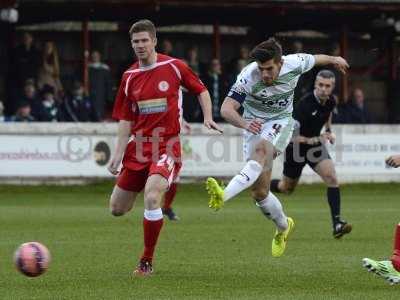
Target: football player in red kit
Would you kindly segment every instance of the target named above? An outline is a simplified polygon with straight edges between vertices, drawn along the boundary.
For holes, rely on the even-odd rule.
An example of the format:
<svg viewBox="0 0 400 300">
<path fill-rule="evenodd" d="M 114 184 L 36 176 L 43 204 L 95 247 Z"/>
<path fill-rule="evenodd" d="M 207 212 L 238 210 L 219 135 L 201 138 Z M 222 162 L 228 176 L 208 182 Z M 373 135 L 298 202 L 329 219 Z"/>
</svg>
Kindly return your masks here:
<svg viewBox="0 0 400 300">
<path fill-rule="evenodd" d="M 400 283 L 400 222 L 396 228 L 395 232 L 394 241 L 394 247 L 393 254 L 390 260 L 386 260 L 378 261 L 372 259 L 366 258 L 363 259 L 363 265 L 364 267 L 380 276 L 387 281 L 392 285 Z M 400 167 L 400 155 L 393 155 L 386 159 L 387 166 L 396 168 Z"/>
<path fill-rule="evenodd" d="M 115 216 L 120 216 L 131 210 L 138 194 L 144 189 L 144 217 L 143 221 L 144 241 L 144 250 L 137 267 L 134 271 L 134 275 L 145 276 L 150 275 L 153 271 L 152 260 L 159 234 L 163 224 L 163 216 L 160 204 L 163 195 L 177 175 L 181 166 L 181 150 L 179 138 L 180 126 L 180 112 L 182 105 L 181 86 L 197 95 L 204 117 L 204 125 L 209 129 L 221 130 L 217 124 L 212 119 L 210 95 L 204 85 L 190 68 L 181 60 L 164 55 L 156 53 L 155 48 L 157 43 L 155 26 L 150 20 L 140 20 L 132 25 L 129 31 L 132 47 L 138 60 L 128 70 L 123 73 L 113 112 L 113 118 L 119 120 L 117 142 L 114 155 L 108 168 L 111 173 L 115 175 L 119 174 L 110 199 L 110 211 Z M 122 168 L 119 173 L 118 169 L 122 161 Z"/>
</svg>

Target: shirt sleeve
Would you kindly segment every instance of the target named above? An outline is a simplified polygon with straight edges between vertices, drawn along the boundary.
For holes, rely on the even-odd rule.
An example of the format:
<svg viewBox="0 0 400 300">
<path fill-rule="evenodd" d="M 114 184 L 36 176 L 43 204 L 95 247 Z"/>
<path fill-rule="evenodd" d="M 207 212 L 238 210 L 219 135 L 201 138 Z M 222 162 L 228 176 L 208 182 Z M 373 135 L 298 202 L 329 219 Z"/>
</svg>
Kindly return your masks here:
<svg viewBox="0 0 400 300">
<path fill-rule="evenodd" d="M 181 81 L 181 85 L 190 93 L 197 95 L 201 93 L 207 89 L 203 83 L 199 78 L 187 64 L 182 61 L 178 60 L 177 60 L 173 62 L 173 66 L 177 68 L 177 74 Z"/>
<path fill-rule="evenodd" d="M 247 93 L 246 89 L 247 81 L 243 76 L 242 74 L 239 74 L 236 81 L 231 88 L 227 96 L 235 100 L 241 104 L 243 103 L 246 97 Z"/>
<path fill-rule="evenodd" d="M 112 119 L 119 120 L 134 121 L 135 117 L 134 111 L 133 108 L 133 103 L 128 99 L 127 94 L 127 84 L 129 84 L 129 82 L 123 75 L 116 97 L 112 115 Z"/>
<path fill-rule="evenodd" d="M 315 59 L 313 55 L 309 54 L 299 53 L 297 54 L 293 54 L 294 59 L 295 57 L 296 63 L 301 69 L 302 74 L 310 70 L 314 67 L 315 63 Z"/>
</svg>

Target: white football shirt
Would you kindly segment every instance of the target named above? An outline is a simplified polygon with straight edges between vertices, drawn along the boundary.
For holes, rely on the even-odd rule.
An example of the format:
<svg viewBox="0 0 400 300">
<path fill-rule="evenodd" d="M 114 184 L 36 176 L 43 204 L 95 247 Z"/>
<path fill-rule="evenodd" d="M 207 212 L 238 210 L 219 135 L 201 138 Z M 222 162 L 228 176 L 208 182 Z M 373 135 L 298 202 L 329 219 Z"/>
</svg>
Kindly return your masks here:
<svg viewBox="0 0 400 300">
<path fill-rule="evenodd" d="M 246 119 L 260 118 L 266 121 L 286 118 L 292 116 L 294 90 L 299 79 L 300 75 L 312 69 L 315 63 L 315 59 L 313 55 L 307 54 L 290 54 L 292 55 L 282 56 L 283 62 L 278 78 L 269 86 L 265 85 L 261 77 L 261 73 L 256 62 L 252 62 L 244 68 L 238 76 L 227 97 L 233 98 L 243 105 L 244 109 L 243 117 Z"/>
</svg>

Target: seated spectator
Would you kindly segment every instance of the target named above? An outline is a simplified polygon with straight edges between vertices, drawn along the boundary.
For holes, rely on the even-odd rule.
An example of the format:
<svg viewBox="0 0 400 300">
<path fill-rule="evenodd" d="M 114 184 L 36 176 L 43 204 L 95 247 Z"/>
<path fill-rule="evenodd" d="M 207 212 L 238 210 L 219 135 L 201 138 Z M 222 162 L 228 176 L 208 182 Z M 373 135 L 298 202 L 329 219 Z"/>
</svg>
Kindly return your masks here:
<svg viewBox="0 0 400 300">
<path fill-rule="evenodd" d="M 351 101 L 346 107 L 346 112 L 347 116 L 346 123 L 355 124 L 368 124 L 372 122 L 370 113 L 369 112 L 365 106 L 365 102 L 364 93 L 362 89 L 358 88 L 355 88 L 352 95 Z"/>
<path fill-rule="evenodd" d="M 32 113 L 32 115 L 36 118 L 34 119 L 38 119 L 38 107 L 40 106 L 40 102 L 37 96 L 36 89 L 35 85 L 33 80 L 29 79 L 25 81 L 25 83 L 23 91 L 23 94 L 19 100 L 18 103 L 29 103 L 31 107 Z"/>
<path fill-rule="evenodd" d="M 227 93 L 227 84 L 226 80 L 222 77 L 222 70 L 220 60 L 214 57 L 211 62 L 208 69 L 207 73 L 202 76 L 201 75 L 201 79 L 207 88 L 210 94 L 212 102 L 212 113 L 214 121 L 221 121 L 223 120 L 220 114 L 220 109 L 223 101 Z"/>
<path fill-rule="evenodd" d="M 45 85 L 41 91 L 41 99 L 40 103 L 38 107 L 38 120 L 44 122 L 54 122 L 58 121 L 58 115 L 59 111 L 57 103 L 55 99 L 54 91 L 53 87 L 49 85 Z"/>
<path fill-rule="evenodd" d="M 65 97 L 59 108 L 60 110 L 60 121 L 71 122 L 95 122 L 99 121 L 98 115 L 92 102 L 88 97 L 84 95 L 84 90 L 83 86 L 81 82 L 74 82 L 73 89 L 71 95 Z"/>
<path fill-rule="evenodd" d="M 20 103 L 16 113 L 15 115 L 11 117 L 10 121 L 17 122 L 33 122 L 36 120 L 35 119 L 31 114 L 31 107 L 29 103 L 27 102 L 24 102 Z"/>
</svg>

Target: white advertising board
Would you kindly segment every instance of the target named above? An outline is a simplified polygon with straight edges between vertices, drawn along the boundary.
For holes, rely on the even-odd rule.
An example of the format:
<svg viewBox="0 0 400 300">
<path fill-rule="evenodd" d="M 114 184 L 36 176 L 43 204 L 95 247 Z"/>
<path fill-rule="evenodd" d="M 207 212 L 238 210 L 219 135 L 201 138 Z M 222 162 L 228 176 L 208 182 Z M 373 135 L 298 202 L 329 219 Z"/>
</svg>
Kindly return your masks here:
<svg viewBox="0 0 400 300">
<path fill-rule="evenodd" d="M 108 128 L 103 125 L 102 130 L 76 131 L 65 133 L 61 129 L 59 133 L 55 129 L 48 133 L 13 133 L 0 134 L 0 177 L 5 178 L 75 177 L 111 177 L 106 168 L 114 148 L 115 141 L 114 128 Z M 337 141 L 336 145 L 328 145 L 329 151 L 335 163 L 340 182 L 391 181 L 400 181 L 400 170 L 387 168 L 384 162 L 385 157 L 400 152 L 399 128 L 393 126 L 396 130 L 382 130 L 377 127 L 369 127 L 368 132 L 359 132 L 359 129 L 350 127 L 338 127 L 336 131 Z M 243 167 L 244 161 L 242 150 L 242 138 L 239 132 L 232 132 L 221 135 L 211 135 L 200 133 L 182 137 L 183 168 L 181 173 L 182 177 L 200 177 L 213 176 L 230 177 L 234 175 Z M 303 172 L 302 182 L 316 182 L 321 181 L 310 168 L 306 167 Z M 275 161 L 273 176 L 280 177 L 282 173 L 283 154 Z"/>
</svg>

